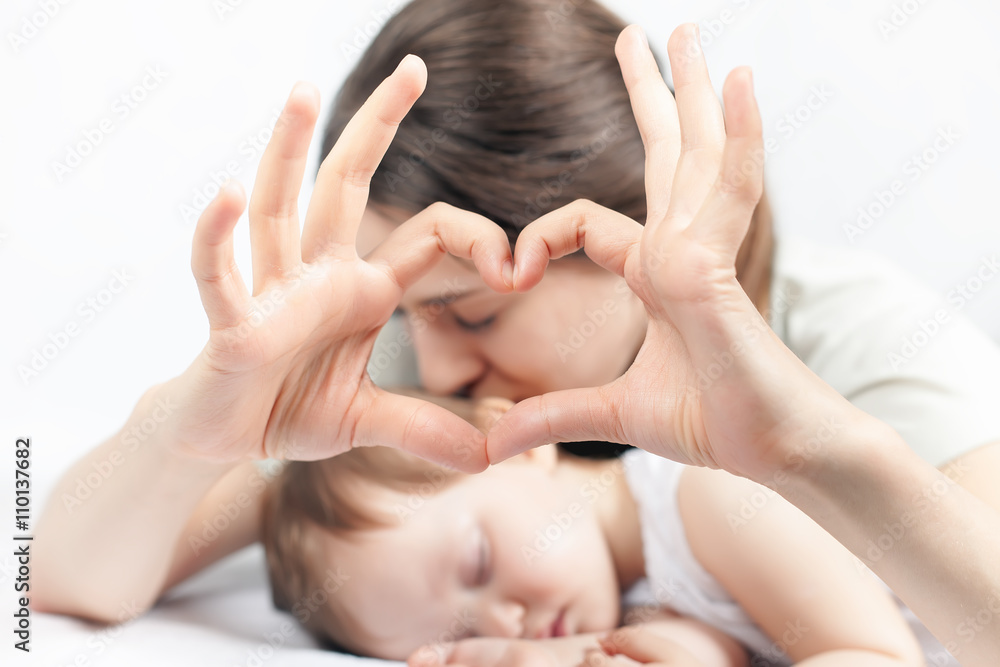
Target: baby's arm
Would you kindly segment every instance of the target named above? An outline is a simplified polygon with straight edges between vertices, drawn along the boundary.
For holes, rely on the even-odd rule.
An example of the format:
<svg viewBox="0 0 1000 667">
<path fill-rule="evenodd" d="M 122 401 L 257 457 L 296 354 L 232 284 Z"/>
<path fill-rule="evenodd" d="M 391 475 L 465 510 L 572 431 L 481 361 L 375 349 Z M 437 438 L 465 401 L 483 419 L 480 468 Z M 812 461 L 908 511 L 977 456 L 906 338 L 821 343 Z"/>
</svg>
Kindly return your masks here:
<svg viewBox="0 0 1000 667">
<path fill-rule="evenodd" d="M 925 664 L 920 647 L 891 597 L 848 551 L 804 514 L 776 494 L 753 482 L 716 470 L 691 468 L 684 471 L 678 493 L 679 507 L 692 552 L 699 562 L 720 582 L 768 636 L 798 664 L 818 667 L 823 665 L 892 666 Z"/>
</svg>

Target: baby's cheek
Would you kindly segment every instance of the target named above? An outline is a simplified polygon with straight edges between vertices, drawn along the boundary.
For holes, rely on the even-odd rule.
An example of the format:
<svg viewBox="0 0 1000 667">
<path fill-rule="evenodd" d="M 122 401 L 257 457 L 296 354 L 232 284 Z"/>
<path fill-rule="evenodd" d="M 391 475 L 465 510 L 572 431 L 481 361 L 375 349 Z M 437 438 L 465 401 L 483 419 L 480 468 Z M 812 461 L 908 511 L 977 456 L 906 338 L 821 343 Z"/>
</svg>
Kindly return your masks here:
<svg viewBox="0 0 1000 667">
<path fill-rule="evenodd" d="M 604 567 L 601 556 L 606 553 L 599 531 L 592 526 L 583 512 L 581 502 L 554 510 L 550 510 L 536 522 L 532 522 L 531 533 L 522 533 L 522 538 L 517 548 L 518 564 L 524 575 L 538 580 L 540 586 L 561 586 L 568 581 L 574 581 L 580 576 L 593 576 Z"/>
</svg>

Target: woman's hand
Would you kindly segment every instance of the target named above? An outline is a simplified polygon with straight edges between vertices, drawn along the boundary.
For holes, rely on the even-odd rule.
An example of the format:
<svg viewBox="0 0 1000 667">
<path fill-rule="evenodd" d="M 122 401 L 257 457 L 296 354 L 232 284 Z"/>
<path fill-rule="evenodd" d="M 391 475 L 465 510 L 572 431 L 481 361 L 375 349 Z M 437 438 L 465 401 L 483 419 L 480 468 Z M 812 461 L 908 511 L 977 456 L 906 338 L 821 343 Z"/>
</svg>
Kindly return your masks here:
<svg viewBox="0 0 1000 667">
<path fill-rule="evenodd" d="M 724 84 L 725 119 L 710 82 L 695 25 L 677 27 L 667 45 L 676 91 L 675 103 L 638 28 L 628 27 L 615 45 L 646 152 L 647 217 L 645 226 L 593 203 L 581 200 L 537 219 L 521 233 L 515 251 L 515 289 L 525 292 L 541 279 L 548 261 L 583 248 L 593 261 L 625 278 L 632 292 L 643 302 L 649 320 L 644 342 L 628 372 L 606 386 L 555 392 L 522 401 L 497 423 L 488 438 L 489 457 L 493 463 L 545 442 L 597 439 L 632 444 L 683 463 L 720 468 L 746 476 L 761 475 L 783 464 L 786 454 L 778 445 L 801 435 L 804 443 L 815 425 L 844 414 L 851 406 L 801 364 L 771 331 L 736 279 L 735 259 L 762 191 L 763 147 L 761 121 L 747 67 L 732 71 Z M 795 396 L 808 396 L 800 405 Z"/>
<path fill-rule="evenodd" d="M 515 252 L 515 289 L 526 290 L 539 281 L 549 260 L 583 247 L 591 259 L 622 276 L 644 305 L 649 319 L 645 340 L 631 367 L 622 377 L 602 387 L 552 393 L 523 401 L 510 410 L 490 431 L 487 446 L 493 463 L 544 442 L 599 439 L 632 444 L 677 461 L 719 468 L 774 487 L 872 568 L 943 643 L 968 665 L 994 666 L 1000 651 L 1000 633 L 960 633 L 972 610 L 994 610 L 1000 598 L 996 553 L 1000 552 L 1000 515 L 918 457 L 892 429 L 854 407 L 805 367 L 768 327 L 735 278 L 734 260 L 762 187 L 763 152 L 760 122 L 748 70 L 734 70 L 724 84 L 725 123 L 710 84 L 693 26 L 681 26 L 670 39 L 669 52 L 677 96 L 676 105 L 636 27 L 624 30 L 616 48 L 646 151 L 647 218 L 645 227 L 591 203 L 575 203 L 539 218 L 521 233 Z M 870 545 L 884 539 L 890 528 L 893 545 L 873 559 Z"/>
<path fill-rule="evenodd" d="M 293 90 L 260 163 L 249 211 L 254 289 L 248 292 L 233 259 L 233 229 L 245 205 L 241 189 L 227 186 L 200 217 L 193 241 L 192 267 L 210 325 L 209 341 L 185 373 L 156 390 L 173 408 L 163 430 L 168 446 L 194 457 L 222 461 L 269 457 L 304 460 L 324 459 L 357 446 L 378 445 L 399 446 L 425 458 L 471 472 L 485 468 L 485 435 L 452 413 L 418 399 L 385 392 L 372 384 L 366 368 L 376 336 L 395 308 L 403 291 L 448 252 L 474 261 L 487 284 L 498 290 L 509 290 L 510 252 L 506 236 L 492 221 L 437 203 L 398 227 L 386 241 L 362 260 L 354 244 L 372 175 L 394 135 L 396 127 L 423 89 L 427 73 L 421 60 L 408 55 L 355 115 L 320 168 L 301 238 L 297 202 L 319 104 L 315 89 L 300 84 Z"/>
</svg>

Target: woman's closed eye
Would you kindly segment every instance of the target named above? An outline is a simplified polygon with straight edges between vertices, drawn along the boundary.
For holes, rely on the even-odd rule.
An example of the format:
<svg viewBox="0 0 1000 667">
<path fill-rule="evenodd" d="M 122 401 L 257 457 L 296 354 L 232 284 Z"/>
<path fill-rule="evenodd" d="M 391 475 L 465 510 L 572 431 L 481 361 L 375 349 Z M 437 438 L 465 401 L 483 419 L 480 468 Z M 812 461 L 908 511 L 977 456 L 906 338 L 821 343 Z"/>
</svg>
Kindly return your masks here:
<svg viewBox="0 0 1000 667">
<path fill-rule="evenodd" d="M 496 319 L 496 315 L 492 315 L 484 319 L 473 322 L 467 321 L 454 314 L 454 321 L 460 328 L 466 331 L 475 332 L 481 331 L 489 327 Z"/>
</svg>

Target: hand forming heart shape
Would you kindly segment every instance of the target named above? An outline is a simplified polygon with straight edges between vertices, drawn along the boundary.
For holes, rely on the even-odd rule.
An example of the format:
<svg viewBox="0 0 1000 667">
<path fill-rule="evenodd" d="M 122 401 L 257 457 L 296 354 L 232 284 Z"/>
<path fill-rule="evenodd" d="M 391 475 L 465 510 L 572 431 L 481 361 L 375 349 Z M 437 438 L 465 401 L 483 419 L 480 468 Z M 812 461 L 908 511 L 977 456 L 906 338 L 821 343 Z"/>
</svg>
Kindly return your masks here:
<svg viewBox="0 0 1000 667">
<path fill-rule="evenodd" d="M 621 34 L 616 49 L 646 152 L 647 219 L 644 226 L 591 202 L 579 201 L 538 218 L 521 232 L 515 250 L 516 290 L 528 290 L 540 280 L 548 261 L 582 248 L 593 261 L 622 277 L 645 306 L 649 321 L 643 344 L 628 371 L 606 386 L 553 392 L 521 401 L 491 428 L 487 445 L 491 463 L 546 442 L 594 439 L 631 444 L 683 463 L 720 468 L 748 476 L 764 475 L 786 463 L 784 445 L 822 421 L 823 415 L 843 413 L 846 402 L 804 366 L 772 332 L 736 279 L 735 260 L 761 193 L 764 156 L 761 121 L 753 94 L 751 73 L 745 67 L 732 71 L 724 84 L 725 120 L 709 78 L 695 25 L 676 28 L 667 46 L 677 95 L 674 101 L 639 30 L 631 26 Z M 802 401 L 789 400 L 790 395 L 808 397 Z"/>
<path fill-rule="evenodd" d="M 163 388 L 180 408 L 170 426 L 177 450 L 213 461 L 265 456 L 310 460 L 331 457 L 352 447 L 378 444 L 402 447 L 423 457 L 470 472 L 544 442 L 597 439 L 629 444 L 687 463 L 747 472 L 767 456 L 774 430 L 795 416 L 773 378 L 777 367 L 798 363 L 769 329 L 735 278 L 735 258 L 762 190 L 763 135 L 748 68 L 733 70 L 724 85 L 725 119 L 711 85 L 695 26 L 686 24 L 673 32 L 668 48 L 678 99 L 670 94 L 639 28 L 628 27 L 615 47 L 646 151 L 647 220 L 645 226 L 588 201 L 578 201 L 538 218 L 520 233 L 513 257 L 502 229 L 483 217 L 438 202 L 404 223 L 364 260 L 358 256 L 355 241 L 372 176 L 399 123 L 423 89 L 427 74 L 420 59 L 408 55 L 355 115 L 321 167 L 300 242 L 296 203 L 318 105 L 316 91 L 300 86 L 293 90 L 260 165 L 250 207 L 254 294 L 249 294 L 233 261 L 232 230 L 244 207 L 239 187 L 226 188 L 202 215 L 195 233 L 192 266 L 211 326 L 209 342 L 189 370 Z M 525 400 L 510 410 L 486 436 L 440 406 L 377 388 L 365 370 L 375 339 L 407 288 L 447 253 L 473 260 L 485 283 L 497 291 L 526 290 L 539 283 L 548 261 L 582 248 L 594 262 L 621 276 L 646 307 L 649 323 L 645 340 L 630 370 L 604 387 L 555 392 Z M 813 391 L 832 393 L 799 366 L 793 370 Z"/>
</svg>

